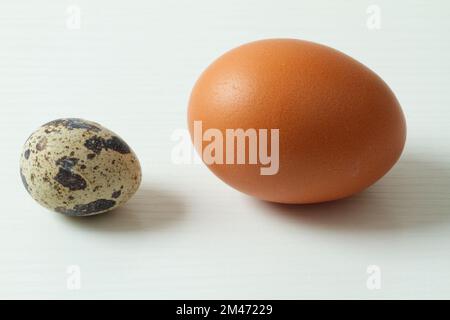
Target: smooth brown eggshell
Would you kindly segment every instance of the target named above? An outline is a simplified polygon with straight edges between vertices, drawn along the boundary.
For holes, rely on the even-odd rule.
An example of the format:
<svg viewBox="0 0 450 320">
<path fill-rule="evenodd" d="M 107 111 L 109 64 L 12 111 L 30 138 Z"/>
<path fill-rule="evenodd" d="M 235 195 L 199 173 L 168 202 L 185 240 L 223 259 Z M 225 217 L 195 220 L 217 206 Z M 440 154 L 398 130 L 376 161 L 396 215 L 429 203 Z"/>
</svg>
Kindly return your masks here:
<svg viewBox="0 0 450 320">
<path fill-rule="evenodd" d="M 403 149 L 406 136 L 405 120 L 400 106 L 392 91 L 378 75 L 354 59 L 334 49 L 311 42 L 289 39 L 270 39 L 245 44 L 226 53 L 209 66 L 198 80 L 191 94 L 188 113 L 189 128 L 193 136 L 193 121 L 203 121 L 203 131 L 215 127 L 224 133 L 229 128 L 280 129 L 280 167 L 277 175 L 265 176 L 260 174 L 260 165 L 213 164 L 208 166 L 218 177 L 231 186 L 245 193 L 264 200 L 283 203 L 313 203 L 333 200 L 349 196 L 366 188 L 382 177 L 397 161 Z"/>
</svg>

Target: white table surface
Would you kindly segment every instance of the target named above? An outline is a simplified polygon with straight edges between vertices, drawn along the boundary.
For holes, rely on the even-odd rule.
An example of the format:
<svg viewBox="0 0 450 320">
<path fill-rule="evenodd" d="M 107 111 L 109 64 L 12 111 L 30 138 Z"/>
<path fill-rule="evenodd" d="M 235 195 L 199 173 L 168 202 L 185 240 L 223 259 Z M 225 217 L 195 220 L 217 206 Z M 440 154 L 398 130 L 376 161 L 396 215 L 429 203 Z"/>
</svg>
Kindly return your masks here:
<svg viewBox="0 0 450 320">
<path fill-rule="evenodd" d="M 0 2 L 0 176 L 0 298 L 52 298 L 67 299 L 98 298 L 223 299 L 372 298 L 450 298 L 450 58 L 448 1 L 257 1 L 227 0 L 175 1 L 47 0 L 33 1 L 5 0 Z M 407 116 L 408 130 L 407 145 L 400 161 L 388 175 L 366 191 L 346 200 L 310 206 L 284 206 L 267 204 L 248 197 L 228 187 L 201 165 L 175 165 L 171 160 L 172 132 L 186 127 L 187 100 L 196 78 L 211 61 L 229 49 L 246 42 L 269 37 L 289 37 L 311 40 L 334 47 L 356 58 L 380 74 L 395 92 Z M 40 207 L 27 194 L 20 181 L 18 165 L 22 145 L 30 133 L 43 123 L 61 117 L 79 117 L 97 121 L 121 135 L 139 155 L 143 168 L 144 182 L 137 194 L 125 207 L 109 214 L 83 219 L 66 218 Z M 381 29 L 371 30 L 366 25 L 368 6 L 373 3 L 381 10 Z M 366 284 L 370 264 L 381 269 L 381 289 L 369 290 Z M 80 267 L 80 289 L 74 290 L 67 286 L 68 266 Z M 67 23 L 69 6 L 81 9 L 80 30 Z"/>
</svg>

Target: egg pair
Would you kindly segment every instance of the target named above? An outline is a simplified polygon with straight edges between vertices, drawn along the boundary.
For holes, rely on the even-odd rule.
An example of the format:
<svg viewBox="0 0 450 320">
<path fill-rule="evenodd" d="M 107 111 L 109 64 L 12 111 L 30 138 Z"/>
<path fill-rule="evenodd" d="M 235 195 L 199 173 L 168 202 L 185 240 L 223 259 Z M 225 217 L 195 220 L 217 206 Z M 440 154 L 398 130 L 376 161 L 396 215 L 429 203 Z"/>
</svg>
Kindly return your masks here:
<svg viewBox="0 0 450 320">
<path fill-rule="evenodd" d="M 347 197 L 368 187 L 386 174 L 399 158 L 405 144 L 406 134 L 405 118 L 395 95 L 378 75 L 352 58 L 334 49 L 311 42 L 289 39 L 272 39 L 249 43 L 229 51 L 214 62 L 204 71 L 195 85 L 190 98 L 188 113 L 188 124 L 195 147 L 206 164 L 219 178 L 237 190 L 266 201 L 297 204 L 324 202 Z M 66 215 L 77 216 L 91 215 L 111 210 L 124 203 L 136 192 L 141 181 L 141 169 L 135 153 L 118 135 L 96 123 L 79 119 L 60 119 L 44 125 L 27 140 L 21 159 L 21 175 L 23 183 L 33 198 L 46 207 Z"/>
</svg>

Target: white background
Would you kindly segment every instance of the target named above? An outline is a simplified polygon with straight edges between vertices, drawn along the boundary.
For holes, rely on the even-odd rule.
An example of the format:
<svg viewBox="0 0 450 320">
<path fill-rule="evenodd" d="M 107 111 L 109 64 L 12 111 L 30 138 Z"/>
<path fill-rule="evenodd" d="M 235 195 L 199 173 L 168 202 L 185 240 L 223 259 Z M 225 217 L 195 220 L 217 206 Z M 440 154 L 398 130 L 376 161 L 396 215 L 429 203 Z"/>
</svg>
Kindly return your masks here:
<svg viewBox="0 0 450 320">
<path fill-rule="evenodd" d="M 0 5 L 0 177 L 0 298 L 51 298 L 68 299 L 91 298 L 232 298 L 236 299 L 263 298 L 450 298 L 450 111 L 449 6 L 447 1 L 249 1 L 237 0 L 215 1 L 117 1 L 3 0 Z M 310 206 L 284 206 L 267 204 L 241 194 L 221 182 L 202 165 L 175 165 L 171 160 L 172 132 L 186 127 L 186 109 L 191 88 L 203 69 L 225 51 L 246 42 L 269 37 L 288 37 L 310 40 L 334 47 L 354 57 L 374 70 L 391 86 L 403 107 L 408 123 L 407 145 L 401 160 L 387 176 L 363 193 L 342 201 Z M 112 213 L 90 218 L 67 218 L 40 207 L 27 194 L 20 181 L 18 164 L 22 146 L 29 134 L 41 124 L 60 117 L 80 117 L 99 122 L 122 136 L 140 156 L 145 180 L 139 192 L 126 206 Z M 369 290 L 366 286 L 368 265 L 378 265 L 381 270 L 381 290 Z M 371 30 L 365 25 L 369 16 L 365 11 L 373 3 L 381 8 L 381 29 Z M 81 270 L 81 290 L 69 290 L 67 267 L 76 264 Z M 67 10 L 71 4 L 81 8 L 81 29 L 70 29 Z"/>
</svg>

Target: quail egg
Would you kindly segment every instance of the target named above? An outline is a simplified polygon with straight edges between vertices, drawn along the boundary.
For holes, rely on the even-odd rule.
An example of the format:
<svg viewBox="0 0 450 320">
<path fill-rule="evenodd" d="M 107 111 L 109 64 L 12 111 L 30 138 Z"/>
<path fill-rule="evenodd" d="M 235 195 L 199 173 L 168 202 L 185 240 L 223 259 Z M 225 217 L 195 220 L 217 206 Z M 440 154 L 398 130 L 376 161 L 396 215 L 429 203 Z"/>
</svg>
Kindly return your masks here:
<svg viewBox="0 0 450 320">
<path fill-rule="evenodd" d="M 20 162 L 20 173 L 23 184 L 30 195 L 39 203 L 45 207 L 68 216 L 85 216 L 97 214 L 111 210 L 127 202 L 137 190 L 141 181 L 141 168 L 138 158 L 125 141 L 113 132 L 94 122 L 73 118 L 55 120 L 44 125 L 32 134 L 25 143 Z"/>
</svg>

